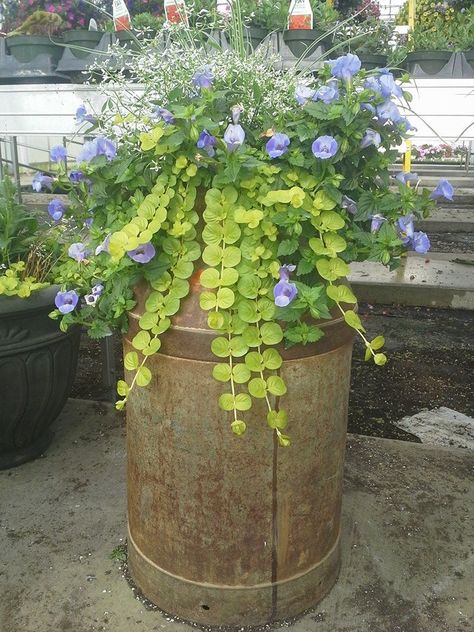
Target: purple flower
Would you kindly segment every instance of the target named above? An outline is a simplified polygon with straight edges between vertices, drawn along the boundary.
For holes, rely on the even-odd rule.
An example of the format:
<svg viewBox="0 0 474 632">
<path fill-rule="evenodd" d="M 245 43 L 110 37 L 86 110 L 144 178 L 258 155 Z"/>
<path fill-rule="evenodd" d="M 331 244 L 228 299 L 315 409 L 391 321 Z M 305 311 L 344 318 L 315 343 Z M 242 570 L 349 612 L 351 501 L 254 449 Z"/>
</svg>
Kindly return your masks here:
<svg viewBox="0 0 474 632">
<path fill-rule="evenodd" d="M 411 243 L 411 245 L 414 251 L 421 254 L 426 254 L 429 250 L 431 245 L 427 234 L 421 231 L 419 231 L 414 233 Z"/>
<path fill-rule="evenodd" d="M 350 213 L 354 215 L 357 214 L 358 208 L 357 210 L 357 205 L 355 201 L 349 197 L 345 195 L 343 195 L 341 204 L 342 208 L 344 208 Z"/>
<path fill-rule="evenodd" d="M 93 295 L 100 296 L 102 293 L 104 289 L 104 286 L 101 284 L 97 284 L 92 287 L 91 292 Z"/>
<path fill-rule="evenodd" d="M 127 254 L 133 261 L 144 264 L 149 262 L 155 255 L 155 249 L 151 242 L 138 246 L 135 250 L 127 251 Z"/>
<path fill-rule="evenodd" d="M 83 104 L 77 108 L 75 118 L 77 123 L 80 124 L 87 122 L 94 124 L 96 123 L 97 119 L 93 116 L 87 113 L 87 109 L 86 108 Z"/>
<path fill-rule="evenodd" d="M 204 67 L 197 71 L 194 75 L 192 79 L 192 83 L 193 83 L 195 87 L 201 88 L 210 88 L 212 85 L 214 80 L 214 76 L 209 65 L 205 65 Z"/>
<path fill-rule="evenodd" d="M 397 125 L 402 127 L 403 132 L 413 131 L 417 131 L 417 128 L 411 124 L 411 123 L 407 118 L 402 116 L 397 122 Z"/>
<path fill-rule="evenodd" d="M 87 256 L 89 254 L 87 250 L 85 245 L 81 242 L 75 242 L 69 247 L 68 252 L 69 257 L 73 258 L 78 262 L 82 262 Z"/>
<path fill-rule="evenodd" d="M 393 123 L 397 123 L 402 120 L 402 116 L 396 105 L 390 100 L 386 100 L 383 104 L 377 106 L 376 110 L 379 120 L 383 122 L 392 121 Z"/>
<path fill-rule="evenodd" d="M 245 138 L 245 133 L 241 125 L 237 124 L 229 124 L 224 134 L 224 140 L 226 144 L 229 151 L 232 152 L 239 148 L 244 142 Z"/>
<path fill-rule="evenodd" d="M 313 98 L 315 91 L 311 88 L 303 84 L 299 84 L 295 90 L 295 97 L 299 105 L 304 105 L 308 100 Z"/>
<path fill-rule="evenodd" d="M 414 235 L 413 215 L 409 214 L 409 215 L 401 217 L 397 220 L 396 226 L 399 234 L 399 237 L 404 244 L 408 244 Z"/>
<path fill-rule="evenodd" d="M 62 217 L 65 211 L 65 206 L 61 200 L 57 199 L 54 199 L 49 202 L 48 207 L 48 212 L 54 221 L 59 221 Z"/>
<path fill-rule="evenodd" d="M 108 253 L 108 249 L 111 237 L 111 234 L 108 234 L 105 238 L 102 243 L 97 246 L 95 250 L 95 254 L 96 256 L 100 254 L 101 252 L 105 252 Z"/>
<path fill-rule="evenodd" d="M 281 267 L 279 272 L 280 276 L 280 281 L 274 286 L 274 292 L 275 304 L 279 307 L 285 307 L 291 303 L 297 295 L 298 291 L 296 285 L 289 282 L 290 273 L 294 271 L 296 267 L 295 265 L 286 264 Z"/>
<path fill-rule="evenodd" d="M 453 201 L 454 188 L 449 181 L 445 178 L 441 178 L 437 186 L 430 195 L 431 199 L 437 199 L 443 197 L 449 201 Z"/>
<path fill-rule="evenodd" d="M 266 150 L 268 154 L 271 158 L 276 158 L 280 157 L 286 153 L 290 144 L 290 139 L 286 134 L 282 133 L 276 133 L 270 138 L 266 144 Z"/>
<path fill-rule="evenodd" d="M 69 177 L 70 181 L 74 183 L 78 183 L 85 180 L 85 176 L 83 172 L 78 170 L 72 170 L 69 175 Z"/>
<path fill-rule="evenodd" d="M 62 314 L 66 314 L 72 312 L 75 308 L 78 302 L 79 296 L 74 290 L 64 292 L 60 291 L 56 294 L 55 300 L 55 304 L 58 309 Z"/>
<path fill-rule="evenodd" d="M 158 106 L 152 111 L 151 118 L 158 120 L 163 120 L 167 124 L 172 124 L 174 121 L 174 116 L 170 111 L 162 107 Z"/>
<path fill-rule="evenodd" d="M 58 145 L 53 147 L 52 147 L 50 151 L 50 159 L 54 162 L 60 162 L 66 160 L 67 156 L 67 152 L 66 148 L 62 145 Z"/>
<path fill-rule="evenodd" d="M 87 305 L 95 307 L 94 306 L 96 305 L 98 298 L 99 300 L 99 295 L 89 294 L 88 294 L 84 296 L 84 299 Z"/>
<path fill-rule="evenodd" d="M 373 115 L 375 115 L 376 111 L 374 106 L 372 104 L 368 103 L 361 103 L 361 109 L 369 112 Z"/>
<path fill-rule="evenodd" d="M 386 73 L 381 74 L 378 80 L 380 87 L 380 93 L 382 97 L 387 98 L 394 96 L 400 98 L 404 95 L 401 88 L 395 81 L 393 74 L 389 72 L 384 72 Z"/>
<path fill-rule="evenodd" d="M 381 142 L 381 137 L 379 133 L 372 129 L 368 128 L 365 133 L 365 134 L 360 143 L 360 148 L 366 148 L 372 145 L 378 148 Z"/>
<path fill-rule="evenodd" d="M 399 172 L 395 177 L 396 180 L 405 185 L 406 185 L 411 182 L 417 183 L 419 179 L 417 174 L 416 173 L 406 172 Z"/>
<path fill-rule="evenodd" d="M 312 97 L 314 101 L 321 100 L 326 104 L 330 104 L 339 98 L 339 92 L 336 81 L 332 81 L 325 85 L 321 86 L 315 93 Z"/>
<path fill-rule="evenodd" d="M 383 216 L 379 214 L 376 214 L 372 216 L 371 227 L 371 233 L 377 233 L 380 228 L 385 220 Z"/>
<path fill-rule="evenodd" d="M 42 173 L 36 173 L 32 181 L 32 187 L 35 192 L 41 192 L 42 188 L 46 188 L 51 189 L 53 181 L 53 178 Z"/>
<path fill-rule="evenodd" d="M 351 53 L 339 57 L 335 60 L 331 60 L 328 62 L 331 67 L 331 74 L 337 78 L 346 81 L 350 81 L 353 75 L 359 71 L 361 67 L 361 62 L 358 56 Z"/>
<path fill-rule="evenodd" d="M 381 86 L 378 78 L 374 76 L 370 76 L 364 81 L 364 86 L 366 89 L 374 91 L 376 94 L 380 95 L 381 93 Z"/>
<path fill-rule="evenodd" d="M 336 140 L 331 136 L 326 136 L 324 135 L 317 138 L 312 144 L 312 152 L 315 157 L 319 158 L 324 160 L 332 158 L 337 152 L 338 148 L 338 144 Z"/>
<path fill-rule="evenodd" d="M 203 130 L 200 135 L 197 141 L 196 145 L 198 149 L 204 149 L 209 157 L 213 157 L 215 154 L 215 147 L 217 143 L 217 139 L 206 130 Z"/>
<path fill-rule="evenodd" d="M 83 162 L 89 162 L 94 158 L 103 154 L 109 161 L 114 159 L 116 155 L 116 146 L 114 142 L 104 137 L 98 137 L 93 140 L 85 143 L 85 144 L 77 159 L 78 163 Z"/>
</svg>

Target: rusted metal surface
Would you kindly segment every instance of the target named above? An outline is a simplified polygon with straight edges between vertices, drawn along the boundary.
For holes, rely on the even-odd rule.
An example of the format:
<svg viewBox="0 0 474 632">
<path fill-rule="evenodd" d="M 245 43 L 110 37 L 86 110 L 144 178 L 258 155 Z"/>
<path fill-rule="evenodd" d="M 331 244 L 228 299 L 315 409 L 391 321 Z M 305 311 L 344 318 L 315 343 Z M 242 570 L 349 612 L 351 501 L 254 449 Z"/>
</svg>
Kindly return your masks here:
<svg viewBox="0 0 474 632">
<path fill-rule="evenodd" d="M 217 401 L 224 385 L 213 380 L 211 373 L 215 360 L 209 350 L 211 336 L 197 301 L 197 284 L 183 307 L 172 331 L 163 338 L 162 352 L 149 359 L 153 377 L 150 387 L 134 391 L 128 405 L 128 481 L 129 559 L 131 574 L 144 593 L 161 608 L 187 619 L 209 624 L 253 625 L 295 615 L 318 602 L 336 581 L 339 565 L 340 513 L 352 342 L 352 333 L 340 320 L 326 321 L 325 345 L 318 344 L 312 356 L 304 346 L 287 353 L 280 372 L 289 389 L 282 402 L 290 417 L 291 448 L 279 448 L 266 424 L 266 410 L 259 401 L 245 415 L 248 431 L 239 439 L 230 431 L 230 414 L 219 410 Z M 130 339 L 135 333 L 140 304 L 131 317 Z"/>
</svg>

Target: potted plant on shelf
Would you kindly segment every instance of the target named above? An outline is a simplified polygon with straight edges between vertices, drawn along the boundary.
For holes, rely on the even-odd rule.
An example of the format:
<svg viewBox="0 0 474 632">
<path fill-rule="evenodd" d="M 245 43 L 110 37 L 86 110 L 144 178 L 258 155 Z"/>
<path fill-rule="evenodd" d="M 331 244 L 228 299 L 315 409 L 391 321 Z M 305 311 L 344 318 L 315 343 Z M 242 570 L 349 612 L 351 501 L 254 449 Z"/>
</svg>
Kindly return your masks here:
<svg viewBox="0 0 474 632">
<path fill-rule="evenodd" d="M 281 71 L 281 60 L 260 49 L 249 54 L 236 0 L 230 33 L 231 50 L 207 52 L 190 35 L 187 47 L 170 42 L 164 53 L 145 41 L 138 57 L 129 61 L 127 82 L 112 74 L 102 85 L 105 105 L 97 122 L 98 137 L 84 146 L 73 178 L 78 184 L 69 210 L 74 216 L 92 219 L 89 234 L 72 248 L 59 268 L 60 296 L 72 291 L 86 298 L 61 319 L 63 329 L 80 322 L 96 337 L 119 329 L 124 335 L 126 379 L 118 381 L 119 410 L 127 404 L 129 563 L 132 576 L 146 596 L 165 610 L 205 624 L 257 624 L 295 615 L 319 601 L 337 579 L 340 555 L 340 512 L 352 335 L 352 329 L 364 338 L 367 359 L 380 366 L 386 362 L 381 335 L 370 341 L 357 314 L 356 298 L 345 280 L 350 262 L 368 259 L 396 267 L 409 250 L 428 252 L 429 237 L 414 228 L 416 219 L 427 215 L 436 196 L 453 194 L 446 180 L 432 193 L 406 184 L 412 173 L 391 180 L 388 169 L 409 126 L 395 101 L 403 97 L 403 90 L 387 70 L 367 76 L 356 55 L 348 54 L 325 64 L 318 75 Z M 143 84 L 143 91 L 131 96 L 128 82 Z M 91 287 L 102 286 L 100 296 L 91 296 Z"/>
<path fill-rule="evenodd" d="M 393 36 L 394 28 L 392 24 L 381 20 L 377 18 L 369 18 L 350 29 L 349 35 L 356 38 L 351 47 L 352 51 L 356 53 L 361 60 L 362 66 L 368 70 L 385 67 L 391 54 L 391 40 Z"/>
<path fill-rule="evenodd" d="M 31 212 L 15 201 L 15 188 L 10 179 L 6 177 L 0 183 L 0 372 L 1 390 L 0 439 L 0 469 L 10 468 L 37 457 L 45 451 L 52 437 L 50 426 L 62 409 L 71 389 L 75 373 L 80 335 L 79 328 L 75 327 L 67 333 L 61 332 L 57 323 L 49 318 L 59 287 L 52 285 L 54 278 L 53 266 L 59 253 L 59 242 L 64 238 L 58 226 L 40 222 L 39 212 Z M 64 204 L 57 201 L 50 204 L 50 212 L 57 218 Z"/>
<path fill-rule="evenodd" d="M 18 61 L 24 63 L 30 62 L 40 55 L 48 55 L 56 65 L 62 55 L 63 49 L 60 45 L 61 39 L 59 35 L 63 29 L 64 23 L 62 19 L 59 15 L 45 11 L 37 10 L 30 15 L 22 24 L 7 36 L 7 46 L 10 53 Z"/>
<path fill-rule="evenodd" d="M 246 25 L 246 36 L 252 48 L 255 49 L 265 38 L 269 33 L 281 31 L 286 28 L 288 16 L 288 2 L 280 0 L 276 0 L 273 2 L 269 0 L 242 0 L 241 6 Z"/>
<path fill-rule="evenodd" d="M 430 29 L 416 25 L 408 40 L 408 52 L 405 62 L 409 72 L 413 72 L 415 65 L 418 65 L 422 71 L 429 75 L 435 75 L 440 72 L 449 61 L 454 51 L 453 42 L 441 21 L 436 24 Z"/>
<path fill-rule="evenodd" d="M 331 48 L 333 39 L 333 34 L 336 29 L 337 23 L 340 17 L 339 14 L 332 6 L 321 0 L 311 0 L 311 5 L 313 13 L 314 29 L 287 29 L 287 19 L 283 27 L 283 39 L 295 57 L 299 58 L 310 54 L 315 51 L 318 46 L 322 48 Z"/>
</svg>

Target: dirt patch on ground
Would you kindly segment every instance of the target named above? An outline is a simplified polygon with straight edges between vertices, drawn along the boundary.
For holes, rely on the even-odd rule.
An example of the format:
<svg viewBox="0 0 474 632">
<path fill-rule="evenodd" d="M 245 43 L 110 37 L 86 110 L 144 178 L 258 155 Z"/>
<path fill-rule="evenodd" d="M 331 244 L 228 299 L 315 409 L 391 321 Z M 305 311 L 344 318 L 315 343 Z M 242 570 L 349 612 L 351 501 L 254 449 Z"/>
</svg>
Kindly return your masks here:
<svg viewBox="0 0 474 632">
<path fill-rule="evenodd" d="M 364 362 L 364 347 L 357 339 L 354 347 L 349 414 L 349 431 L 360 434 L 412 441 L 419 441 L 416 437 L 396 427 L 394 423 L 403 417 L 427 409 L 444 406 L 474 417 L 474 335 L 474 313 L 454 310 L 360 305 L 360 313 L 370 338 L 383 333 L 385 337 L 389 361 L 383 368 Z M 101 341 L 91 341 L 84 335 L 82 340 L 79 366 L 72 397 L 97 400 L 112 399 L 114 394 L 104 389 L 102 377 Z M 122 376 L 122 364 L 120 340 L 115 337 L 114 346 L 118 377 Z"/>
</svg>

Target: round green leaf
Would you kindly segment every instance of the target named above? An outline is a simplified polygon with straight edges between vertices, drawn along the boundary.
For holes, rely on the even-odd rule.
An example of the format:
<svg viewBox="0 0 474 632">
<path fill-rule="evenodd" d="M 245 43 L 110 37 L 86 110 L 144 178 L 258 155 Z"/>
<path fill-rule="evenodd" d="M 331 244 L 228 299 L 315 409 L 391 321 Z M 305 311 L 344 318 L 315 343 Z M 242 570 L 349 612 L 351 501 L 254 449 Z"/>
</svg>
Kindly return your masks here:
<svg viewBox="0 0 474 632">
<path fill-rule="evenodd" d="M 220 396 L 218 402 L 219 400 L 219 405 L 222 410 L 226 411 L 230 411 L 234 409 L 234 399 L 233 395 L 229 393 L 225 393 Z"/>
<path fill-rule="evenodd" d="M 233 291 L 228 288 L 221 288 L 217 291 L 216 298 L 216 302 L 218 307 L 223 309 L 227 309 L 232 306 L 235 300 L 235 296 Z"/>
<path fill-rule="evenodd" d="M 365 332 L 365 330 L 362 324 L 358 315 L 352 310 L 348 310 L 344 312 L 344 318 L 346 323 L 353 328 L 359 331 Z"/>
<path fill-rule="evenodd" d="M 215 267 L 221 264 L 223 257 L 223 252 L 222 248 L 218 245 L 208 245 L 204 250 L 202 254 L 202 258 L 205 263 L 211 267 Z"/>
<path fill-rule="evenodd" d="M 238 290 L 241 296 L 249 299 L 253 299 L 257 298 L 261 283 L 260 279 L 254 274 L 244 274 L 246 275 L 241 275 L 238 284 Z"/>
<path fill-rule="evenodd" d="M 138 353 L 134 352 L 129 352 L 125 355 L 124 360 L 124 365 L 126 370 L 132 371 L 137 369 L 139 365 Z"/>
<path fill-rule="evenodd" d="M 232 338 L 230 342 L 230 348 L 232 357 L 241 357 L 246 354 L 248 350 L 248 346 L 240 335 Z"/>
<path fill-rule="evenodd" d="M 225 222 L 223 230 L 223 237 L 226 244 L 230 244 L 235 243 L 239 239 L 241 234 L 241 230 L 237 223 L 229 220 Z"/>
<path fill-rule="evenodd" d="M 260 338 L 259 333 L 257 327 L 253 326 L 249 326 L 244 329 L 242 335 L 244 340 L 246 344 L 250 347 L 257 347 L 262 343 L 262 339 Z"/>
<path fill-rule="evenodd" d="M 231 353 L 230 351 L 230 347 L 228 339 L 223 337 L 217 337 L 212 341 L 211 345 L 211 349 L 214 354 L 218 357 L 229 357 Z"/>
<path fill-rule="evenodd" d="M 284 429 L 287 425 L 288 421 L 287 419 L 287 415 L 286 411 L 282 410 L 277 411 L 272 409 L 267 415 L 267 421 L 270 428 L 277 429 Z"/>
<path fill-rule="evenodd" d="M 277 433 L 278 439 L 280 446 L 285 447 L 289 447 L 291 442 L 290 437 L 281 433 L 277 428 Z"/>
<path fill-rule="evenodd" d="M 245 411 L 250 409 L 252 405 L 252 402 L 250 396 L 246 393 L 240 393 L 236 395 L 235 400 L 235 408 L 240 411 Z"/>
<path fill-rule="evenodd" d="M 234 433 L 238 436 L 240 436 L 244 434 L 246 430 L 246 425 L 244 421 L 238 420 L 234 420 L 231 424 L 231 428 Z"/>
<path fill-rule="evenodd" d="M 161 292 L 153 291 L 148 297 L 145 303 L 145 307 L 148 312 L 157 312 L 161 308 L 163 301 L 163 295 Z"/>
<path fill-rule="evenodd" d="M 276 323 L 269 322 L 263 324 L 260 330 L 262 340 L 265 345 L 274 345 L 279 343 L 283 338 L 283 332 L 281 327 Z"/>
<path fill-rule="evenodd" d="M 249 352 L 245 358 L 245 363 L 249 370 L 255 372 L 260 372 L 264 370 L 265 366 L 263 360 L 263 356 L 258 352 Z"/>
<path fill-rule="evenodd" d="M 321 277 L 332 282 L 339 278 L 346 277 L 349 273 L 349 266 L 340 258 L 337 257 L 332 259 L 321 259 L 316 262 L 316 267 Z"/>
<path fill-rule="evenodd" d="M 193 273 L 194 269 L 194 264 L 190 261 L 180 260 L 177 264 L 173 269 L 173 272 L 175 276 L 182 279 L 186 279 L 190 277 Z"/>
<path fill-rule="evenodd" d="M 179 311 L 180 305 L 180 300 L 170 295 L 165 297 L 163 306 L 162 310 L 162 314 L 166 316 L 171 316 L 175 314 Z"/>
<path fill-rule="evenodd" d="M 201 292 L 200 297 L 200 307 L 205 311 L 215 308 L 217 301 L 216 294 L 212 292 Z"/>
<path fill-rule="evenodd" d="M 371 341 L 371 346 L 374 351 L 379 349 L 383 347 L 385 343 L 385 341 L 384 336 L 378 336 Z"/>
<path fill-rule="evenodd" d="M 225 268 L 222 273 L 220 280 L 220 284 L 223 286 L 229 286 L 233 285 L 238 281 L 239 275 L 238 271 L 233 268 Z"/>
<path fill-rule="evenodd" d="M 169 291 L 169 295 L 175 298 L 181 299 L 187 296 L 189 292 L 189 282 L 184 279 L 174 278 L 171 287 Z"/>
<path fill-rule="evenodd" d="M 123 380 L 119 380 L 117 383 L 117 391 L 118 395 L 126 397 L 128 394 L 130 389 L 129 388 L 128 384 Z"/>
<path fill-rule="evenodd" d="M 250 380 L 248 384 L 248 388 L 249 392 L 253 397 L 258 398 L 264 398 L 267 392 L 267 388 L 265 380 L 261 378 L 257 377 Z"/>
<path fill-rule="evenodd" d="M 267 385 L 268 391 L 272 394 L 276 396 L 282 396 L 287 392 L 287 388 L 282 378 L 275 375 L 271 375 L 267 380 Z"/>
<path fill-rule="evenodd" d="M 240 249 L 234 246 L 229 246 L 224 249 L 222 256 L 222 262 L 225 267 L 235 267 L 240 263 L 241 259 L 241 253 Z"/>
<path fill-rule="evenodd" d="M 275 314 L 275 306 L 274 301 L 266 298 L 262 298 L 257 301 L 257 308 L 259 313 L 262 320 L 268 321 L 273 319 Z"/>
<path fill-rule="evenodd" d="M 223 382 L 228 382 L 231 378 L 231 369 L 229 364 L 220 363 L 215 365 L 212 372 L 214 379 Z"/>
<path fill-rule="evenodd" d="M 151 340 L 149 345 L 142 351 L 143 355 L 147 356 L 155 354 L 160 348 L 161 346 L 161 341 L 157 338 L 155 338 Z"/>
<path fill-rule="evenodd" d="M 141 351 L 147 347 L 150 342 L 151 338 L 150 334 L 146 331 L 141 331 L 135 335 L 135 336 L 132 340 L 132 346 L 136 349 Z"/>
<path fill-rule="evenodd" d="M 216 223 L 212 223 L 205 226 L 202 235 L 203 241 L 208 245 L 220 245 L 223 239 L 223 229 L 221 225 Z"/>
<path fill-rule="evenodd" d="M 208 327 L 214 330 L 218 330 L 222 329 L 225 323 L 225 319 L 222 313 L 214 311 L 210 311 L 208 315 Z"/>
<path fill-rule="evenodd" d="M 158 320 L 158 314 L 146 311 L 139 320 L 139 325 L 140 329 L 145 330 L 149 330 L 153 328 L 157 324 Z"/>
<path fill-rule="evenodd" d="M 374 362 L 379 366 L 383 366 L 386 364 L 387 360 L 387 358 L 385 354 L 381 353 L 377 353 L 374 357 Z"/>
<path fill-rule="evenodd" d="M 254 323 L 258 322 L 259 318 L 257 311 L 257 306 L 255 301 L 247 300 L 242 300 L 238 306 L 238 315 L 244 322 L 249 323 Z"/>
<path fill-rule="evenodd" d="M 262 357 L 265 368 L 272 370 L 276 370 L 280 368 L 283 362 L 282 358 L 280 354 L 277 350 L 273 349 L 267 349 L 263 352 Z"/>
<path fill-rule="evenodd" d="M 144 366 L 141 366 L 138 370 L 136 376 L 136 383 L 137 385 L 142 387 L 146 386 L 150 383 L 152 376 L 151 372 L 149 368 Z"/>
<path fill-rule="evenodd" d="M 236 383 L 241 384 L 245 383 L 251 378 L 251 373 L 247 366 L 244 364 L 239 363 L 234 366 L 232 370 L 232 374 L 233 378 Z"/>
<path fill-rule="evenodd" d="M 220 286 L 220 278 L 218 270 L 214 268 L 208 268 L 201 273 L 200 278 L 200 283 L 202 287 L 207 288 L 214 289 Z"/>
</svg>

